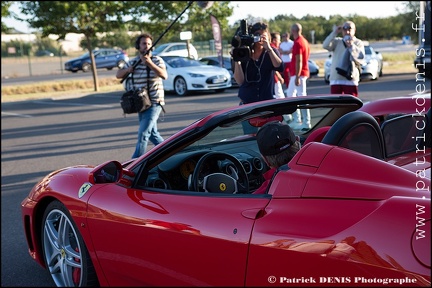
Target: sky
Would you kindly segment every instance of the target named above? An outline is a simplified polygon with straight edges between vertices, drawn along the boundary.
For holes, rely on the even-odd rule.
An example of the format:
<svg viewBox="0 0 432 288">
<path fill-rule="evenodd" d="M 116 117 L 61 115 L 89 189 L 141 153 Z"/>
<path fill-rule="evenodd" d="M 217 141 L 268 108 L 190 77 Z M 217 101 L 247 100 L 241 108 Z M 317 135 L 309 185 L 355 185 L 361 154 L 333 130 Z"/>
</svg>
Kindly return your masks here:
<svg viewBox="0 0 432 288">
<path fill-rule="evenodd" d="M 404 6 L 402 1 L 394 1 L 390 2 L 380 1 L 265 1 L 253 2 L 235 1 L 231 1 L 231 6 L 234 7 L 234 13 L 229 19 L 229 24 L 232 25 L 237 21 L 247 17 L 249 15 L 269 20 L 278 15 L 288 15 L 293 14 L 295 17 L 300 18 L 308 14 L 315 16 L 323 16 L 327 18 L 331 15 L 338 15 L 347 16 L 351 14 L 356 14 L 370 18 L 384 18 L 399 14 L 397 9 L 403 11 Z"/>
<path fill-rule="evenodd" d="M 257 17 L 261 17 L 266 20 L 269 20 L 280 14 L 293 15 L 300 18 L 308 14 L 315 16 L 323 16 L 327 18 L 331 15 L 338 15 L 347 16 L 351 14 L 357 14 L 362 16 L 366 16 L 370 18 L 383 18 L 399 14 L 398 9 L 403 12 L 403 1 L 393 1 L 389 2 L 381 1 L 294 1 L 261 1 L 257 2 L 247 1 L 231 1 L 231 6 L 234 7 L 234 13 L 229 19 L 229 24 L 232 25 L 236 22 L 250 15 Z M 2 20 L 8 27 L 12 27 L 19 31 L 27 33 L 32 31 L 25 22 L 18 21 L 11 18 L 3 18 Z M 15 3 L 11 8 L 11 11 L 18 14 L 19 12 Z"/>
</svg>

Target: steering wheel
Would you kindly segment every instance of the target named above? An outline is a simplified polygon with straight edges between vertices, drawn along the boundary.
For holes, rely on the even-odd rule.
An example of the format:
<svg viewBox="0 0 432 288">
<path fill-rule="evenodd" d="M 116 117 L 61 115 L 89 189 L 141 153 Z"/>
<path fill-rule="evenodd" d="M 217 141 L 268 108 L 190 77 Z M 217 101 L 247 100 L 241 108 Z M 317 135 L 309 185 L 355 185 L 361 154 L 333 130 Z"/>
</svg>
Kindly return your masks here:
<svg viewBox="0 0 432 288">
<path fill-rule="evenodd" d="M 221 152 L 209 152 L 201 157 L 194 169 L 191 178 L 191 189 L 192 191 L 230 194 L 249 193 L 249 182 L 247 174 L 243 166 L 239 160 L 233 156 L 229 154 Z"/>
</svg>

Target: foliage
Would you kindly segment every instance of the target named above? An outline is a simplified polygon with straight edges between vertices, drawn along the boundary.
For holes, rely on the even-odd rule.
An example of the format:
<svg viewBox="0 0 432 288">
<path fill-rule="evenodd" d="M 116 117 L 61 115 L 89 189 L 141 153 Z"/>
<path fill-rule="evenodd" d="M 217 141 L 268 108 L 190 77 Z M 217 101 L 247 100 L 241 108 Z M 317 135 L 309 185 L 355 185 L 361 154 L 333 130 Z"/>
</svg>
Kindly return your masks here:
<svg viewBox="0 0 432 288">
<path fill-rule="evenodd" d="M 12 16 L 10 11 L 9 10 L 10 6 L 12 5 L 12 1 L 1 1 L 1 15 L 2 19 L 5 18 Z M 2 33 L 7 32 L 11 29 L 5 25 L 2 20 L 1 25 L 1 31 Z"/>
<path fill-rule="evenodd" d="M 127 30 L 144 32 L 143 26 L 146 31 L 151 33 L 160 31 L 166 26 L 168 21 L 174 20 L 177 15 L 181 20 L 173 25 L 172 36 L 186 28 L 199 32 L 204 30 L 202 26 L 204 13 L 202 8 L 192 5 L 193 1 L 189 2 L 179 1 L 174 2 L 158 1 L 145 1 L 141 2 L 129 1 L 47 1 L 21 1 L 21 12 L 30 18 L 24 20 L 33 28 L 40 29 L 43 37 L 50 35 L 58 35 L 58 40 L 64 39 L 67 33 L 76 33 L 85 35 L 86 47 L 91 56 L 95 91 L 99 91 L 93 51 L 94 44 L 99 42 L 95 41 L 99 35 L 107 32 Z M 213 10 L 220 17 L 226 18 L 232 14 L 232 9 L 227 7 L 228 1 L 215 2 Z M 179 13 L 186 12 L 186 7 L 190 7 L 189 14 L 180 16 Z M 146 25 L 141 25 L 144 16 L 148 19 Z"/>
<path fill-rule="evenodd" d="M 28 56 L 32 48 L 32 44 L 28 42 L 13 40 L 7 43 L 5 42 L 1 42 L 1 57 L 9 57 L 12 55 L 13 57 L 17 57 Z M 10 54 L 8 50 L 10 48 L 14 48 L 15 53 L 11 54 Z"/>
<path fill-rule="evenodd" d="M 56 41 L 52 39 L 47 37 L 43 37 L 39 34 L 36 33 L 36 39 L 34 43 L 29 43 L 28 41 L 18 40 L 13 40 L 9 42 L 1 42 L 1 57 L 33 56 L 39 51 L 46 50 L 52 52 L 56 56 L 60 56 L 60 44 Z M 8 49 L 12 47 L 15 48 L 16 54 L 9 54 Z M 62 50 L 62 56 L 67 54 Z"/>
<path fill-rule="evenodd" d="M 21 1 L 21 11 L 24 15 L 31 16 L 27 21 L 31 27 L 40 29 L 43 37 L 50 35 L 58 35 L 58 40 L 64 39 L 67 33 L 74 33 L 83 34 L 86 41 L 86 46 L 90 54 L 92 61 L 92 69 L 95 91 L 99 90 L 93 52 L 93 39 L 97 38 L 98 33 L 102 33 L 113 30 L 123 28 L 124 26 L 123 18 L 129 13 L 130 7 L 135 5 L 136 2 L 126 1 L 54 1 L 47 2 L 43 1 Z"/>
<path fill-rule="evenodd" d="M 221 25 L 223 41 L 229 43 L 239 25 L 241 18 L 229 28 L 228 18 L 234 13 L 229 1 L 214 1 L 211 7 L 204 9 L 193 3 L 198 1 L 144 1 L 140 2 L 126 1 L 53 1 L 49 2 L 35 1 L 21 1 L 21 10 L 27 17 L 21 20 L 29 23 L 31 27 L 40 31 L 41 38 L 37 40 L 36 47 L 43 50 L 58 51 L 59 46 L 41 41 L 49 35 L 58 35 L 58 39 L 63 39 L 67 33 L 78 33 L 86 35 L 80 46 L 91 52 L 96 47 L 117 47 L 125 50 L 134 49 L 134 40 L 137 34 L 144 32 L 152 34 L 157 45 L 168 42 L 176 42 L 180 40 L 179 33 L 185 31 L 191 31 L 193 36 L 192 43 L 208 43 L 213 37 L 210 19 L 210 14 L 214 15 L 219 21 Z M 270 31 L 284 32 L 289 31 L 292 24 L 299 21 L 303 27 L 303 35 L 312 43 L 322 43 L 327 36 L 332 30 L 334 25 L 339 25 L 348 19 L 354 21 L 357 27 L 356 36 L 364 40 L 374 41 L 383 40 L 399 40 L 402 36 L 409 35 L 416 43 L 418 38 L 417 32 L 410 25 L 417 20 L 415 14 L 419 7 L 419 1 L 406 1 L 404 9 L 396 16 L 372 19 L 355 14 L 345 15 L 332 15 L 328 17 L 307 15 L 298 19 L 294 14 L 280 14 L 271 19 L 258 18 L 249 14 L 246 19 L 250 25 L 258 21 L 268 22 Z M 2 16 L 18 18 L 9 11 L 10 6 L 13 1 L 2 1 Z M 95 90 L 97 91 L 97 75 L 94 71 Z M 17 49 L 21 47 L 22 43 L 13 43 Z M 27 51 L 24 44 L 23 48 L 24 56 Z M 7 55 L 2 49 L 2 55 Z M 311 38 L 314 30 L 314 39 Z"/>
</svg>

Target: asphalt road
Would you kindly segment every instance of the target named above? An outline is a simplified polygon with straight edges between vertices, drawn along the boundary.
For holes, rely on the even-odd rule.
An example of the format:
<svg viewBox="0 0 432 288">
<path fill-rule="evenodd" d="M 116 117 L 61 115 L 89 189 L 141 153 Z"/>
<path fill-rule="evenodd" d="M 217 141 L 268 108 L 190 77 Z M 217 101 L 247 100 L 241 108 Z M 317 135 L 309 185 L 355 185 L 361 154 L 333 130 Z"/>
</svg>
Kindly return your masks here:
<svg viewBox="0 0 432 288">
<path fill-rule="evenodd" d="M 48 273 L 35 263 L 27 252 L 27 244 L 24 236 L 20 204 L 35 183 L 45 175 L 59 168 L 79 164 L 96 164 L 115 159 L 121 161 L 130 159 L 134 149 L 138 124 L 136 115 L 123 116 L 119 104 L 120 92 L 85 94 L 78 98 L 42 99 L 29 101 L 2 103 L 1 131 L 2 135 L 1 182 L 1 252 L 1 287 L 53 287 L 54 285 Z M 238 104 L 237 89 L 230 89 L 223 93 L 201 93 L 186 97 L 166 95 L 167 113 L 159 120 L 158 127 L 163 137 L 168 137 L 192 122 L 214 111 Z M 396 96 L 408 96 L 414 94 L 418 83 L 414 74 L 401 74 L 399 75 L 384 75 L 378 81 L 360 82 L 360 98 L 365 101 Z M 308 95 L 329 93 L 329 87 L 321 78 L 311 78 L 308 84 Z M 430 80 L 426 80 L 426 87 L 430 91 Z"/>
</svg>

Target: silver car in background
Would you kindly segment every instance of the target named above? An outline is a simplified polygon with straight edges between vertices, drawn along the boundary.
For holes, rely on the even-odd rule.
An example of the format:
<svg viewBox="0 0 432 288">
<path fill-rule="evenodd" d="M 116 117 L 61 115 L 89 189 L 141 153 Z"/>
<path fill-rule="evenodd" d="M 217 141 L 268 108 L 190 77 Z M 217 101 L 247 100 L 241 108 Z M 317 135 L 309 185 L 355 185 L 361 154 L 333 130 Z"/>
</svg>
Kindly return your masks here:
<svg viewBox="0 0 432 288">
<path fill-rule="evenodd" d="M 372 46 L 370 46 L 368 42 L 364 40 L 365 46 L 365 63 L 362 67 L 361 76 L 361 80 L 376 80 L 383 75 L 383 55 L 379 52 L 374 50 Z M 324 68 L 324 79 L 325 83 L 330 84 L 330 74 L 332 59 L 332 54 L 329 54 L 329 58 L 325 61 Z"/>
</svg>

